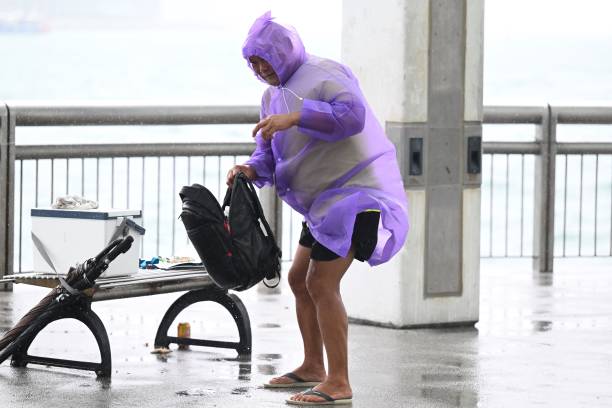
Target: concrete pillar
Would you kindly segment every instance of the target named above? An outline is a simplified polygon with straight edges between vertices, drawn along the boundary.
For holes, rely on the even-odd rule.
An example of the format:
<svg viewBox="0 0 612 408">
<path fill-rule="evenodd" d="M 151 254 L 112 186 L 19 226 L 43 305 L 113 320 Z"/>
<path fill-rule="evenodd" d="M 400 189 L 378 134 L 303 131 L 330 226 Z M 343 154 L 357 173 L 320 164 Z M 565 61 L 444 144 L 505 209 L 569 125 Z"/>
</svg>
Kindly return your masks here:
<svg viewBox="0 0 612 408">
<path fill-rule="evenodd" d="M 282 242 L 282 202 L 273 187 L 267 186 L 259 189 L 259 198 L 266 220 L 270 226 L 278 245 L 280 246 Z M 269 294 L 276 294 L 281 293 L 282 288 L 280 284 L 273 288 L 268 288 L 262 281 L 258 285 L 258 293 Z"/>
<path fill-rule="evenodd" d="M 343 293 L 349 315 L 354 320 L 399 327 L 415 327 L 437 325 L 473 324 L 479 317 L 480 214 L 483 34 L 484 0 L 390 0 L 374 3 L 367 0 L 350 0 L 343 3 L 342 60 L 354 71 L 370 104 L 396 146 L 409 204 L 411 227 L 405 247 L 389 263 L 373 268 L 356 261 L 343 280 Z"/>
</svg>

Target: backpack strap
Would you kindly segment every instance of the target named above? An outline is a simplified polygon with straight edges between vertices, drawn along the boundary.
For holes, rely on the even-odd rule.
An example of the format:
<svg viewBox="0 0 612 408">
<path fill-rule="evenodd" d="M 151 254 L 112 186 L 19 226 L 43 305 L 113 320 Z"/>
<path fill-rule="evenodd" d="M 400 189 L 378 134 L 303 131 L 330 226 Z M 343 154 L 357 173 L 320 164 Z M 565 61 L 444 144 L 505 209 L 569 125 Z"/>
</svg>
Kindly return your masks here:
<svg viewBox="0 0 612 408">
<path fill-rule="evenodd" d="M 231 202 L 231 198 L 233 187 L 234 186 L 230 186 L 229 188 L 228 186 L 221 208 L 223 213 L 224 211 L 225 213 L 225 208 L 229 206 Z"/>
<path fill-rule="evenodd" d="M 265 229 L 268 236 L 274 236 L 272 232 L 271 228 L 265 218 L 264 212 L 252 182 L 243 172 L 239 172 L 235 177 L 234 181 L 234 185 L 228 188 L 222 205 L 222 209 L 224 212 L 226 207 L 230 206 L 231 202 L 232 191 L 235 185 L 236 181 L 240 180 L 242 182 L 246 185 L 248 191 L 251 196 L 251 200 L 254 204 L 255 208 L 254 208 L 256 215 L 261 221 Z"/>
<path fill-rule="evenodd" d="M 239 176 L 241 175 L 245 176 L 242 178 L 246 185 L 248 190 L 252 197 L 252 202 L 255 203 L 255 207 L 256 214 L 259 219 L 263 225 L 265 229 L 268 236 L 275 237 L 265 217 L 263 209 L 259 200 L 256 193 L 255 188 L 252 183 L 251 180 L 242 173 L 240 173 Z"/>
<path fill-rule="evenodd" d="M 229 206 L 231 202 L 232 191 L 235 187 L 237 182 L 242 182 L 246 185 L 248 193 L 251 197 L 251 201 L 254 205 L 255 214 L 263 226 L 268 237 L 272 238 L 273 242 L 275 242 L 276 249 L 278 250 L 279 256 L 283 256 L 281 250 L 276 243 L 272 230 L 265 217 L 263 209 L 259 200 L 254 186 L 252 182 L 243 172 L 239 172 L 234 180 L 234 185 L 228 188 L 223 202 L 222 209 L 224 213 L 225 208 Z M 265 286 L 272 288 L 276 287 L 280 282 L 280 276 L 281 278 L 280 270 L 276 271 L 276 273 L 278 280 L 275 285 L 269 285 L 266 281 L 266 279 L 263 280 Z"/>
</svg>

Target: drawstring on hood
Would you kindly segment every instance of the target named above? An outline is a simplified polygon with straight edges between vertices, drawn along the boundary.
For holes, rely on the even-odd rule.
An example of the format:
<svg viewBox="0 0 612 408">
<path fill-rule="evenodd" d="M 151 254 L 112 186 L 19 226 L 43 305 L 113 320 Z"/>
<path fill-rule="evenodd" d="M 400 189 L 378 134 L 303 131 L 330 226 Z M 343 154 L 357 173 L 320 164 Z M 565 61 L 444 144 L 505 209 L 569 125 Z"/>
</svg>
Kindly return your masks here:
<svg viewBox="0 0 612 408">
<path fill-rule="evenodd" d="M 281 92 L 285 106 L 287 110 L 287 113 L 291 113 L 291 111 L 289 108 L 287 101 L 285 97 L 285 92 L 283 91 L 287 90 L 288 91 L 295 96 L 298 100 L 303 101 L 304 99 L 305 98 L 301 97 L 289 88 L 284 86 L 280 86 L 278 87 L 281 91 Z"/>
<path fill-rule="evenodd" d="M 242 49 L 242 54 L 251 69 L 253 69 L 249 60 L 250 56 L 257 56 L 263 59 L 270 64 L 279 78 L 281 86 L 285 84 L 297 69 L 306 61 L 307 57 L 304 46 L 297 32 L 293 27 L 281 25 L 280 23 L 275 22 L 271 16 L 271 10 L 258 17 L 250 29 Z M 263 79 L 258 77 L 264 83 Z"/>
</svg>

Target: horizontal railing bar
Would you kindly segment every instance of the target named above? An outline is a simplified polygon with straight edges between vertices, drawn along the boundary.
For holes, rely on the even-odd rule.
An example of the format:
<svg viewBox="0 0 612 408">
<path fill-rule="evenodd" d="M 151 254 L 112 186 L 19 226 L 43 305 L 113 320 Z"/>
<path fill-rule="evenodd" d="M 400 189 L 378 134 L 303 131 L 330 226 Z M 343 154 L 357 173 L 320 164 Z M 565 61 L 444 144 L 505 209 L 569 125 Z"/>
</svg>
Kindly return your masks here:
<svg viewBox="0 0 612 408">
<path fill-rule="evenodd" d="M 488 154 L 540 154 L 540 144 L 536 142 L 484 142 L 483 145 L 483 153 Z"/>
<path fill-rule="evenodd" d="M 547 108 L 543 107 L 532 107 L 510 106 L 485 106 L 483 109 L 483 124 L 541 124 L 544 116 L 547 112 Z"/>
<path fill-rule="evenodd" d="M 16 160 L 22 160 L 80 158 L 129 157 L 189 156 L 220 156 L 225 155 L 230 156 L 251 154 L 255 147 L 255 143 L 185 143 L 179 144 L 162 143 L 158 144 L 116 144 L 44 145 L 16 145 Z M 536 142 L 484 142 L 483 147 L 483 154 L 540 154 L 540 145 Z M 559 154 L 612 154 L 612 143 L 557 143 Z"/>
<path fill-rule="evenodd" d="M 83 105 L 58 105 L 48 106 L 29 104 L 9 104 L 9 108 L 18 126 L 60 126 L 75 125 L 79 126 L 100 125 L 156 125 L 205 124 L 246 124 L 258 122 L 259 117 L 259 106 L 209 106 L 187 105 L 101 105 L 97 104 Z M 548 108 L 533 106 L 484 106 L 483 124 L 540 124 Z M 558 116 L 558 123 L 573 124 L 612 124 L 612 107 L 553 107 Z"/>
<path fill-rule="evenodd" d="M 69 158 L 92 158 L 115 157 L 148 157 L 171 156 L 207 156 L 240 155 L 250 155 L 255 147 L 255 143 L 190 143 L 170 144 L 159 143 L 161 144 L 95 144 L 65 145 L 21 145 L 15 146 L 17 160 L 23 160 Z"/>
<path fill-rule="evenodd" d="M 9 110 L 16 119 L 16 126 L 80 126 L 103 125 L 193 125 L 216 124 L 253 124 L 259 120 L 259 106 L 192 106 L 188 105 L 164 106 L 128 105 L 122 106 L 112 105 L 85 105 L 81 106 L 59 105 L 50 106 L 9 104 Z"/>
<path fill-rule="evenodd" d="M 553 111 L 557 113 L 557 122 L 560 124 L 612 124 L 612 107 L 555 107 Z"/>
<path fill-rule="evenodd" d="M 557 153 L 560 154 L 612 154 L 612 143 L 558 143 L 557 148 Z"/>
</svg>

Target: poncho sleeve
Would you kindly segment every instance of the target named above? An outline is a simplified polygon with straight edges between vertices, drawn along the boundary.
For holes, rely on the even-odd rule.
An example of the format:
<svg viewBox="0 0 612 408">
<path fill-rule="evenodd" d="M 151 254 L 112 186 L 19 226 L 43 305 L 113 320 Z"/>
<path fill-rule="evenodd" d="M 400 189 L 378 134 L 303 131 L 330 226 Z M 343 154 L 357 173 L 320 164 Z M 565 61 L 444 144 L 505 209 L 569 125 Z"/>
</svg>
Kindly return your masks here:
<svg viewBox="0 0 612 408">
<path fill-rule="evenodd" d="M 365 122 L 365 115 L 366 111 L 360 91 L 352 89 L 357 86 L 348 81 L 343 81 L 332 77 L 321 82 L 319 86 L 319 99 L 304 99 L 298 125 L 300 131 L 311 137 L 333 142 L 357 134 L 363 130 Z"/>
<path fill-rule="evenodd" d="M 260 188 L 266 185 L 270 185 L 274 184 L 274 180 L 273 176 L 274 172 L 274 162 L 270 140 L 266 141 L 261 136 L 261 131 L 255 136 L 256 148 L 249 158 L 244 164 L 251 166 L 255 171 L 258 177 L 253 181 L 256 186 Z M 260 112 L 260 119 L 264 118 L 267 115 L 264 101 L 266 97 L 265 93 L 262 102 Z"/>
</svg>

